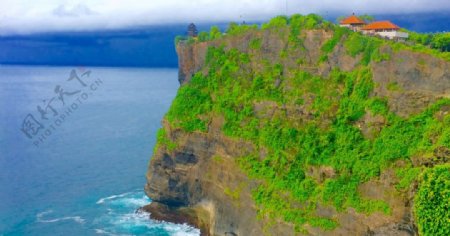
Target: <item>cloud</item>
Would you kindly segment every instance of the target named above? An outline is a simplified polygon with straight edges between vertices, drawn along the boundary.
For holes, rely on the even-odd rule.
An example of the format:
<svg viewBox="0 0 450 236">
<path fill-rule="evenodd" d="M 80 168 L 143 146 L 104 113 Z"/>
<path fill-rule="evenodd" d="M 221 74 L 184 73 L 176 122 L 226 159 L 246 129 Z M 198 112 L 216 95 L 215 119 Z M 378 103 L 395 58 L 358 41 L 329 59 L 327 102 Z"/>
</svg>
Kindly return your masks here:
<svg viewBox="0 0 450 236">
<path fill-rule="evenodd" d="M 358 14 L 400 14 L 442 12 L 450 12 L 450 1 L 446 0 L 319 0 L 194 0 L 187 1 L 183 0 L 98 0 L 94 1 L 82 0 L 17 0 L 13 1 L 7 0 L 0 0 L 0 34 L 30 33 L 52 31 L 73 31 L 122 28 L 136 26 L 175 23 L 199 22 L 240 21 L 265 20 L 275 15 L 300 13 L 305 14 L 309 13 L 330 14 L 350 14 L 354 12 Z"/>
<path fill-rule="evenodd" d="M 95 12 L 91 10 L 90 9 L 90 8 L 83 4 L 78 4 L 74 6 L 60 5 L 52 11 L 53 15 L 60 17 L 78 17 L 87 16 L 95 14 Z"/>
</svg>

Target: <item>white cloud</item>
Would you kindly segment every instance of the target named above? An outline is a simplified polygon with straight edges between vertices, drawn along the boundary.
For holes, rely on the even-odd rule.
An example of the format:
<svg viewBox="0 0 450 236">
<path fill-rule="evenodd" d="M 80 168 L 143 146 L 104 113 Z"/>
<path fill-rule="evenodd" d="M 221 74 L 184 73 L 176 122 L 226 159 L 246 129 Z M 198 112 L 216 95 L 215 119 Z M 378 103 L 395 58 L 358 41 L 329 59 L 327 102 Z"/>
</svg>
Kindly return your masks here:
<svg viewBox="0 0 450 236">
<path fill-rule="evenodd" d="M 53 14 L 58 17 L 80 17 L 87 16 L 95 14 L 95 12 L 90 9 L 90 8 L 83 4 L 77 4 L 79 5 L 72 6 L 60 5 L 52 11 Z"/>
<path fill-rule="evenodd" d="M 84 30 L 107 29 L 156 24 L 196 22 L 203 21 L 221 21 L 258 20 L 267 19 L 272 16 L 286 13 L 286 1 L 282 0 L 157 0 L 150 1 L 146 0 L 22 0 L 0 0 L 0 34 L 23 33 L 69 30 Z M 450 12 L 450 0 L 321 0 L 287 0 L 288 14 L 299 13 L 319 13 L 324 14 L 337 12 L 341 14 L 361 13 L 376 14 L 401 14 L 427 12 Z"/>
</svg>

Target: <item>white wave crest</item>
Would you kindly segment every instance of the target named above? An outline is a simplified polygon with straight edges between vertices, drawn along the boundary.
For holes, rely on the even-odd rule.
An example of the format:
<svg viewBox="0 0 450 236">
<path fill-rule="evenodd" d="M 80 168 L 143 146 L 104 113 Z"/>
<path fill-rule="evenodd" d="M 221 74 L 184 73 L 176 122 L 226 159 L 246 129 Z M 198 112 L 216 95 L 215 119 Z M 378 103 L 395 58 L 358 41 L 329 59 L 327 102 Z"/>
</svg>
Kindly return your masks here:
<svg viewBox="0 0 450 236">
<path fill-rule="evenodd" d="M 141 207 L 150 203 L 151 202 L 149 198 L 144 194 L 143 194 L 141 190 L 136 190 L 138 191 L 129 192 L 121 194 L 114 195 L 102 198 L 97 201 L 96 204 L 104 204 L 108 203 L 114 205 L 119 205 L 133 207 Z"/>
<path fill-rule="evenodd" d="M 62 221 L 72 220 L 78 223 L 83 224 L 85 223 L 85 221 L 82 217 L 78 216 L 69 216 L 57 218 L 51 219 L 44 219 L 44 216 L 52 213 L 53 212 L 52 210 L 48 210 L 37 214 L 36 217 L 36 221 L 42 223 L 52 223 Z"/>
<path fill-rule="evenodd" d="M 106 202 L 107 201 L 123 197 L 128 195 L 132 193 L 130 191 L 129 193 L 125 193 L 117 195 L 113 195 L 108 197 L 102 198 L 97 201 L 96 204 L 102 204 Z"/>
<path fill-rule="evenodd" d="M 189 225 L 185 224 L 176 224 L 164 222 L 163 227 L 171 236 L 199 236 L 200 234 L 200 230 L 193 227 Z"/>
<path fill-rule="evenodd" d="M 117 234 L 110 232 L 107 231 L 102 229 L 95 229 L 96 234 L 99 234 L 113 236 L 129 236 L 126 234 Z"/>
</svg>

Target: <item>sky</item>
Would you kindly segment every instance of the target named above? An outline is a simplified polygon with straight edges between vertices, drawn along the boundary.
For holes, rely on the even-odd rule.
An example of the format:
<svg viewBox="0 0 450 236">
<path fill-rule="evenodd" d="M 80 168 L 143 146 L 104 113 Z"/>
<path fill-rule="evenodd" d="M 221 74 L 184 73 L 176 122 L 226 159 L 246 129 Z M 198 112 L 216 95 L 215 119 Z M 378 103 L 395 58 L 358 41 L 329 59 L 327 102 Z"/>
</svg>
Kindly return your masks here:
<svg viewBox="0 0 450 236">
<path fill-rule="evenodd" d="M 0 0 L 0 35 L 28 34 L 46 32 L 73 31 L 88 31 L 118 29 L 151 25 L 160 25 L 176 23 L 197 22 L 254 21 L 264 20 L 277 15 L 299 13 L 303 14 L 318 13 L 326 17 L 327 14 L 334 14 L 347 15 L 352 13 L 361 14 L 394 14 L 403 15 L 423 13 L 439 13 L 444 14 L 450 11 L 450 0 L 286 0 L 173 0 L 56 0 Z"/>
</svg>

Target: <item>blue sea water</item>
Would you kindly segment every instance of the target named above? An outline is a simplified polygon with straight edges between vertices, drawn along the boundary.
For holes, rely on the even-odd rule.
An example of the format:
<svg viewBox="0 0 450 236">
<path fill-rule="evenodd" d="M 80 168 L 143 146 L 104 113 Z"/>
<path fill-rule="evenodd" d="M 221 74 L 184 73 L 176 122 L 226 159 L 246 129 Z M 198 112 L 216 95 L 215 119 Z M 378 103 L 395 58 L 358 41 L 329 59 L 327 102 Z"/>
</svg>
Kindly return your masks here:
<svg viewBox="0 0 450 236">
<path fill-rule="evenodd" d="M 176 93 L 178 86 L 176 69 L 87 68 L 67 67 L 46 67 L 0 66 L 0 235 L 199 235 L 199 230 L 186 225 L 179 225 L 163 222 L 152 221 L 147 214 L 135 212 L 137 208 L 151 202 L 144 194 L 145 174 L 155 141 L 157 129 L 161 126 L 160 121 L 168 109 Z"/>
</svg>

